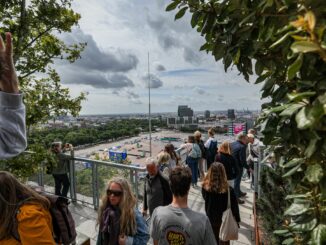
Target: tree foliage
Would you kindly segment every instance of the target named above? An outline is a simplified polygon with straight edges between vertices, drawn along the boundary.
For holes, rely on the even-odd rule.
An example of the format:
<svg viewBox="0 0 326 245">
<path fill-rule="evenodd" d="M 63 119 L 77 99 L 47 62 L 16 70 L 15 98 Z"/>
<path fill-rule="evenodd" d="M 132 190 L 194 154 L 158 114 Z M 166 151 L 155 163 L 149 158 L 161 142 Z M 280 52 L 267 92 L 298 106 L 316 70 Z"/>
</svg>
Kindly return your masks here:
<svg viewBox="0 0 326 245">
<path fill-rule="evenodd" d="M 27 125 L 30 126 L 47 120 L 52 117 L 69 113 L 73 115 L 77 115 L 81 108 L 81 101 L 85 99 L 85 95 L 82 94 L 76 98 L 71 98 L 68 89 L 62 87 L 60 83 L 60 78 L 52 66 L 56 59 L 64 59 L 73 62 L 80 57 L 80 53 L 85 47 L 85 43 L 70 44 L 68 45 L 58 38 L 58 34 L 65 32 L 70 32 L 72 27 L 77 25 L 80 15 L 71 9 L 71 4 L 72 0 L 51 0 L 47 1 L 41 0 L 10 0 L 10 1 L 0 1 L 0 34 L 8 31 L 13 34 L 14 54 L 14 61 L 18 73 L 20 84 L 20 89 L 25 93 L 25 102 L 27 109 Z M 37 78 L 34 74 L 38 74 Z"/>
<path fill-rule="evenodd" d="M 326 88 L 325 84 L 326 70 L 326 1 L 319 0 L 175 0 L 166 7 L 168 11 L 178 9 L 175 19 L 181 18 L 188 11 L 191 15 L 191 24 L 206 40 L 200 49 L 213 55 L 217 61 L 221 60 L 226 71 L 233 64 L 248 82 L 253 74 L 257 75 L 256 83 L 263 83 L 262 92 L 262 98 L 269 98 L 269 102 L 262 105 L 262 112 L 259 121 L 264 138 L 264 143 L 274 150 L 279 163 L 285 170 L 283 177 L 289 181 L 291 194 L 290 205 L 285 212 L 284 220 L 289 216 L 288 223 L 279 228 L 289 230 L 292 235 L 283 239 L 283 244 L 322 244 L 326 242 L 326 176 L 325 172 L 326 134 Z"/>
</svg>

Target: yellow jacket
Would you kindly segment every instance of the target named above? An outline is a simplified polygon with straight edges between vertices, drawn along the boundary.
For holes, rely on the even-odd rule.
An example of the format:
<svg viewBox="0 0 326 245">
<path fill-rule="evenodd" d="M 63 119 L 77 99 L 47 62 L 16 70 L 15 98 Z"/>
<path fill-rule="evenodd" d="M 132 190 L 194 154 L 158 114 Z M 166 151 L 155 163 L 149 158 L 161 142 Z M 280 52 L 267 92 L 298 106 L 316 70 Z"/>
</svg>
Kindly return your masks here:
<svg viewBox="0 0 326 245">
<path fill-rule="evenodd" d="M 0 245 L 55 245 L 55 243 L 52 234 L 52 219 L 49 211 L 44 209 L 41 205 L 35 204 L 25 204 L 20 207 L 20 211 L 17 215 L 18 227 L 18 231 L 20 238 L 21 242 L 19 242 L 13 238 L 6 240 L 1 240 Z"/>
</svg>

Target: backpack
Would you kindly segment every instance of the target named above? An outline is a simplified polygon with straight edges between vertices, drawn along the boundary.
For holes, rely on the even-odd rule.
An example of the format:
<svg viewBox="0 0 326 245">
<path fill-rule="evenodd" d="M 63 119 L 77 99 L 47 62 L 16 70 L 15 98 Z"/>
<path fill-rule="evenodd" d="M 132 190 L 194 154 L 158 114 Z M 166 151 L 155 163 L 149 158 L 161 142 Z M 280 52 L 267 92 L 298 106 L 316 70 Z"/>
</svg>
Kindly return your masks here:
<svg viewBox="0 0 326 245">
<path fill-rule="evenodd" d="M 49 200 L 50 204 L 49 212 L 50 212 L 52 218 L 53 234 L 54 241 L 59 244 L 68 245 L 74 242 L 77 236 L 74 220 L 70 211 L 68 208 L 68 203 L 69 205 L 68 199 L 60 196 L 46 194 L 37 190 L 36 192 L 45 197 Z M 13 236 L 16 240 L 20 242 L 20 239 L 18 231 L 18 224 L 16 224 L 17 230 L 15 230 Z M 28 199 L 20 202 L 17 208 L 16 214 L 18 213 L 19 209 Z"/>
<path fill-rule="evenodd" d="M 201 157 L 201 152 L 199 147 L 197 144 L 197 148 L 195 144 L 192 144 L 192 149 L 189 154 L 188 156 L 192 158 L 195 158 L 196 159 Z"/>
<path fill-rule="evenodd" d="M 210 145 L 206 153 L 207 153 L 207 161 L 209 164 L 214 162 L 215 160 L 215 156 L 217 152 L 217 141 L 213 141 L 213 139 L 210 143 Z"/>
</svg>

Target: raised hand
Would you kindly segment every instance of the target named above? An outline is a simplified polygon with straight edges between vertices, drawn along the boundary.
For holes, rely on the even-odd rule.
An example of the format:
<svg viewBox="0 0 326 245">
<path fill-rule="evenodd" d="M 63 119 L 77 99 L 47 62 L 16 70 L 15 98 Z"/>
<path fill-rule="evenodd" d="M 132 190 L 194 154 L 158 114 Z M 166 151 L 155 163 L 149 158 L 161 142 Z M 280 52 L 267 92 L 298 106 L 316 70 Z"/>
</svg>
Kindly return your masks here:
<svg viewBox="0 0 326 245">
<path fill-rule="evenodd" d="M 6 42 L 5 44 L 0 34 L 0 87 L 1 91 L 8 93 L 19 93 L 18 84 L 18 80 L 15 68 L 13 62 L 13 53 L 12 42 L 11 33 L 7 33 L 5 34 L 6 38 Z"/>
</svg>

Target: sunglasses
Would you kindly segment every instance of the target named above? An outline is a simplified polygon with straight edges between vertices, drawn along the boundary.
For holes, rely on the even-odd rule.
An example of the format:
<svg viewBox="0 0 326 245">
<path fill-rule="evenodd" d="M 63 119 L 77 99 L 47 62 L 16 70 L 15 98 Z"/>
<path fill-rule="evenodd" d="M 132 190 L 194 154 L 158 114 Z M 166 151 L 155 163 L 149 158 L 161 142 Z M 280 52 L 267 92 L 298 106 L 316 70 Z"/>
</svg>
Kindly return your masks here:
<svg viewBox="0 0 326 245">
<path fill-rule="evenodd" d="M 112 190 L 108 189 L 107 192 L 107 196 L 111 196 L 112 195 L 118 197 L 119 197 L 124 193 L 121 191 Z"/>
</svg>

